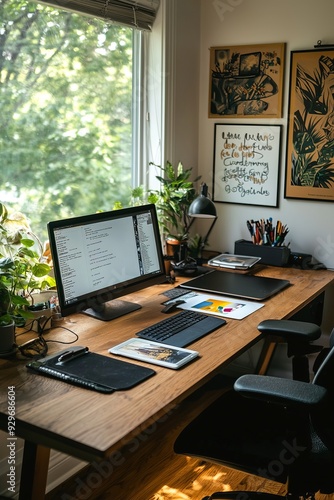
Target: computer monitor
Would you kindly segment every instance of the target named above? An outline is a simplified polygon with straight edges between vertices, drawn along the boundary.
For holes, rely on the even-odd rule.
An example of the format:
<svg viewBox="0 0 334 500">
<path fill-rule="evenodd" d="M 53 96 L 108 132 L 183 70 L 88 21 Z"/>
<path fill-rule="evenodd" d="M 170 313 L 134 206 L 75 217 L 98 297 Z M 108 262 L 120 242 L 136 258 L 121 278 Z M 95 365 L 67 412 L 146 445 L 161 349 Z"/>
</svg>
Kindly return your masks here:
<svg viewBox="0 0 334 500">
<path fill-rule="evenodd" d="M 166 280 L 163 255 L 155 205 L 150 204 L 141 206 L 48 222 L 48 230 L 60 308 L 63 316 L 78 312 L 83 312 L 102 320 L 110 320 L 140 308 L 137 303 L 114 299 Z"/>
</svg>

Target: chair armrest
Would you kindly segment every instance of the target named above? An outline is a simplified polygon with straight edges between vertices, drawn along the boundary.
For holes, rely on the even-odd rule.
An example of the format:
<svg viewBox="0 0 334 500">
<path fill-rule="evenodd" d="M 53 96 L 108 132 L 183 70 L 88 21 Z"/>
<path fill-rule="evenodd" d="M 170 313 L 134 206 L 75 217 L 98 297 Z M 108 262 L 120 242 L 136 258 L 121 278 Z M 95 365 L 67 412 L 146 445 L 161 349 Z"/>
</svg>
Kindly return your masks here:
<svg viewBox="0 0 334 500">
<path fill-rule="evenodd" d="M 321 386 L 295 380 L 287 379 L 276 377 L 257 375 L 243 375 L 237 379 L 234 385 L 235 390 L 245 397 L 260 400 L 264 400 L 276 404 L 314 408 L 323 404 L 327 396 L 327 390 Z"/>
<path fill-rule="evenodd" d="M 284 338 L 286 341 L 290 341 L 294 342 L 298 341 L 309 342 L 319 339 L 321 335 L 321 330 L 319 326 L 313 323 L 290 320 L 263 320 L 258 326 L 258 330 L 263 333 L 267 335 L 272 335 Z"/>
</svg>

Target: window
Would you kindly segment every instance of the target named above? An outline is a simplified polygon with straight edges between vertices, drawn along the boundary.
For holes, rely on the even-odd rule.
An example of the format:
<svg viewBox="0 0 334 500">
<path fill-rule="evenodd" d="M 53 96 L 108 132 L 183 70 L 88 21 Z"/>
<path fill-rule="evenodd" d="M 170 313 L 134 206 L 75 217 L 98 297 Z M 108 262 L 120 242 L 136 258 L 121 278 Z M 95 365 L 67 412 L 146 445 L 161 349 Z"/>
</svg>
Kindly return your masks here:
<svg viewBox="0 0 334 500">
<path fill-rule="evenodd" d="M 134 175 L 133 166 L 140 164 L 133 154 L 138 152 L 133 136 L 134 123 L 140 123 L 138 113 L 141 108 L 133 105 L 133 81 L 138 81 L 138 74 L 134 75 L 134 68 L 140 70 L 140 65 L 135 63 L 133 54 L 137 54 L 142 33 L 130 27 L 24 0 L 2 0 L 0 7 L 0 79 L 1 101 L 0 134 L 0 201 L 28 214 L 34 229 L 42 238 L 46 237 L 46 223 L 50 220 L 112 209 L 116 201 L 128 205 Z"/>
</svg>

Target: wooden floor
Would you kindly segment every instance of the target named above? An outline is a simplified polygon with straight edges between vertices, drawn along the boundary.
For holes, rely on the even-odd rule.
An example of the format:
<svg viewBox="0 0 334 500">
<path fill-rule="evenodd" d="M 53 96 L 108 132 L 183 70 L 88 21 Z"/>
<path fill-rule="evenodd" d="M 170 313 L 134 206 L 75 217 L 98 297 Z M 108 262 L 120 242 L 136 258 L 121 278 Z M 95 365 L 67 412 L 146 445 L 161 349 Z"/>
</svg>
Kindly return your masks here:
<svg viewBox="0 0 334 500">
<path fill-rule="evenodd" d="M 189 458 L 185 458 L 184 463 L 184 467 L 176 474 L 152 496 L 147 500 L 200 500 L 204 497 L 218 491 L 251 490 L 274 493 L 283 496 L 285 492 L 285 486 L 230 469 L 212 465 Z"/>
<path fill-rule="evenodd" d="M 206 463 L 187 457 L 178 457 L 176 466 L 170 466 L 171 476 L 161 483 L 161 487 L 154 493 L 146 497 L 149 500 L 201 500 L 206 496 L 218 491 L 249 490 L 271 493 L 284 496 L 286 489 L 283 485 L 254 476 L 239 472 L 225 467 L 221 467 Z M 77 489 L 78 494 L 74 496 L 74 491 L 70 488 L 72 490 L 69 496 L 65 493 L 66 489 L 56 498 L 60 499 L 67 498 L 72 500 L 84 498 L 88 500 L 136 500 L 138 492 L 133 492 L 133 495 L 124 497 L 122 495 L 116 498 L 108 489 L 104 488 L 102 493 L 80 489 Z M 334 494 L 328 495 L 316 494 L 316 500 L 334 500 Z M 149 492 L 150 488 L 146 482 L 143 489 Z M 81 476 L 82 484 L 85 484 L 85 478 Z"/>
</svg>

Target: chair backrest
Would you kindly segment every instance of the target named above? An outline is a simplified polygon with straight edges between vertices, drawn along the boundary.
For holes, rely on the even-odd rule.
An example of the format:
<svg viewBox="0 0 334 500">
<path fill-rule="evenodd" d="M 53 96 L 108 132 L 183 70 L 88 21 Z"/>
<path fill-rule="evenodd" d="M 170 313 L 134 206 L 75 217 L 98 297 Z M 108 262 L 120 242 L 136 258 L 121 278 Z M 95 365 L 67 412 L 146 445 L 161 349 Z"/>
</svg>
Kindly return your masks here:
<svg viewBox="0 0 334 500">
<path fill-rule="evenodd" d="M 333 328 L 331 333 L 329 343 L 330 347 L 334 347 L 334 328 Z"/>
<path fill-rule="evenodd" d="M 328 391 L 328 397 L 325 406 L 314 413 L 312 411 L 311 416 L 313 425 L 317 433 L 325 445 L 334 453 L 334 373 L 334 346 L 329 351 L 326 357 L 318 369 L 313 380 L 313 384 L 325 387 Z"/>
<path fill-rule="evenodd" d="M 332 392 L 334 389 L 334 331 L 333 329 L 330 339 L 330 348 L 328 353 L 322 362 L 317 371 L 314 377 L 313 382 L 314 384 L 323 386 Z"/>
</svg>

